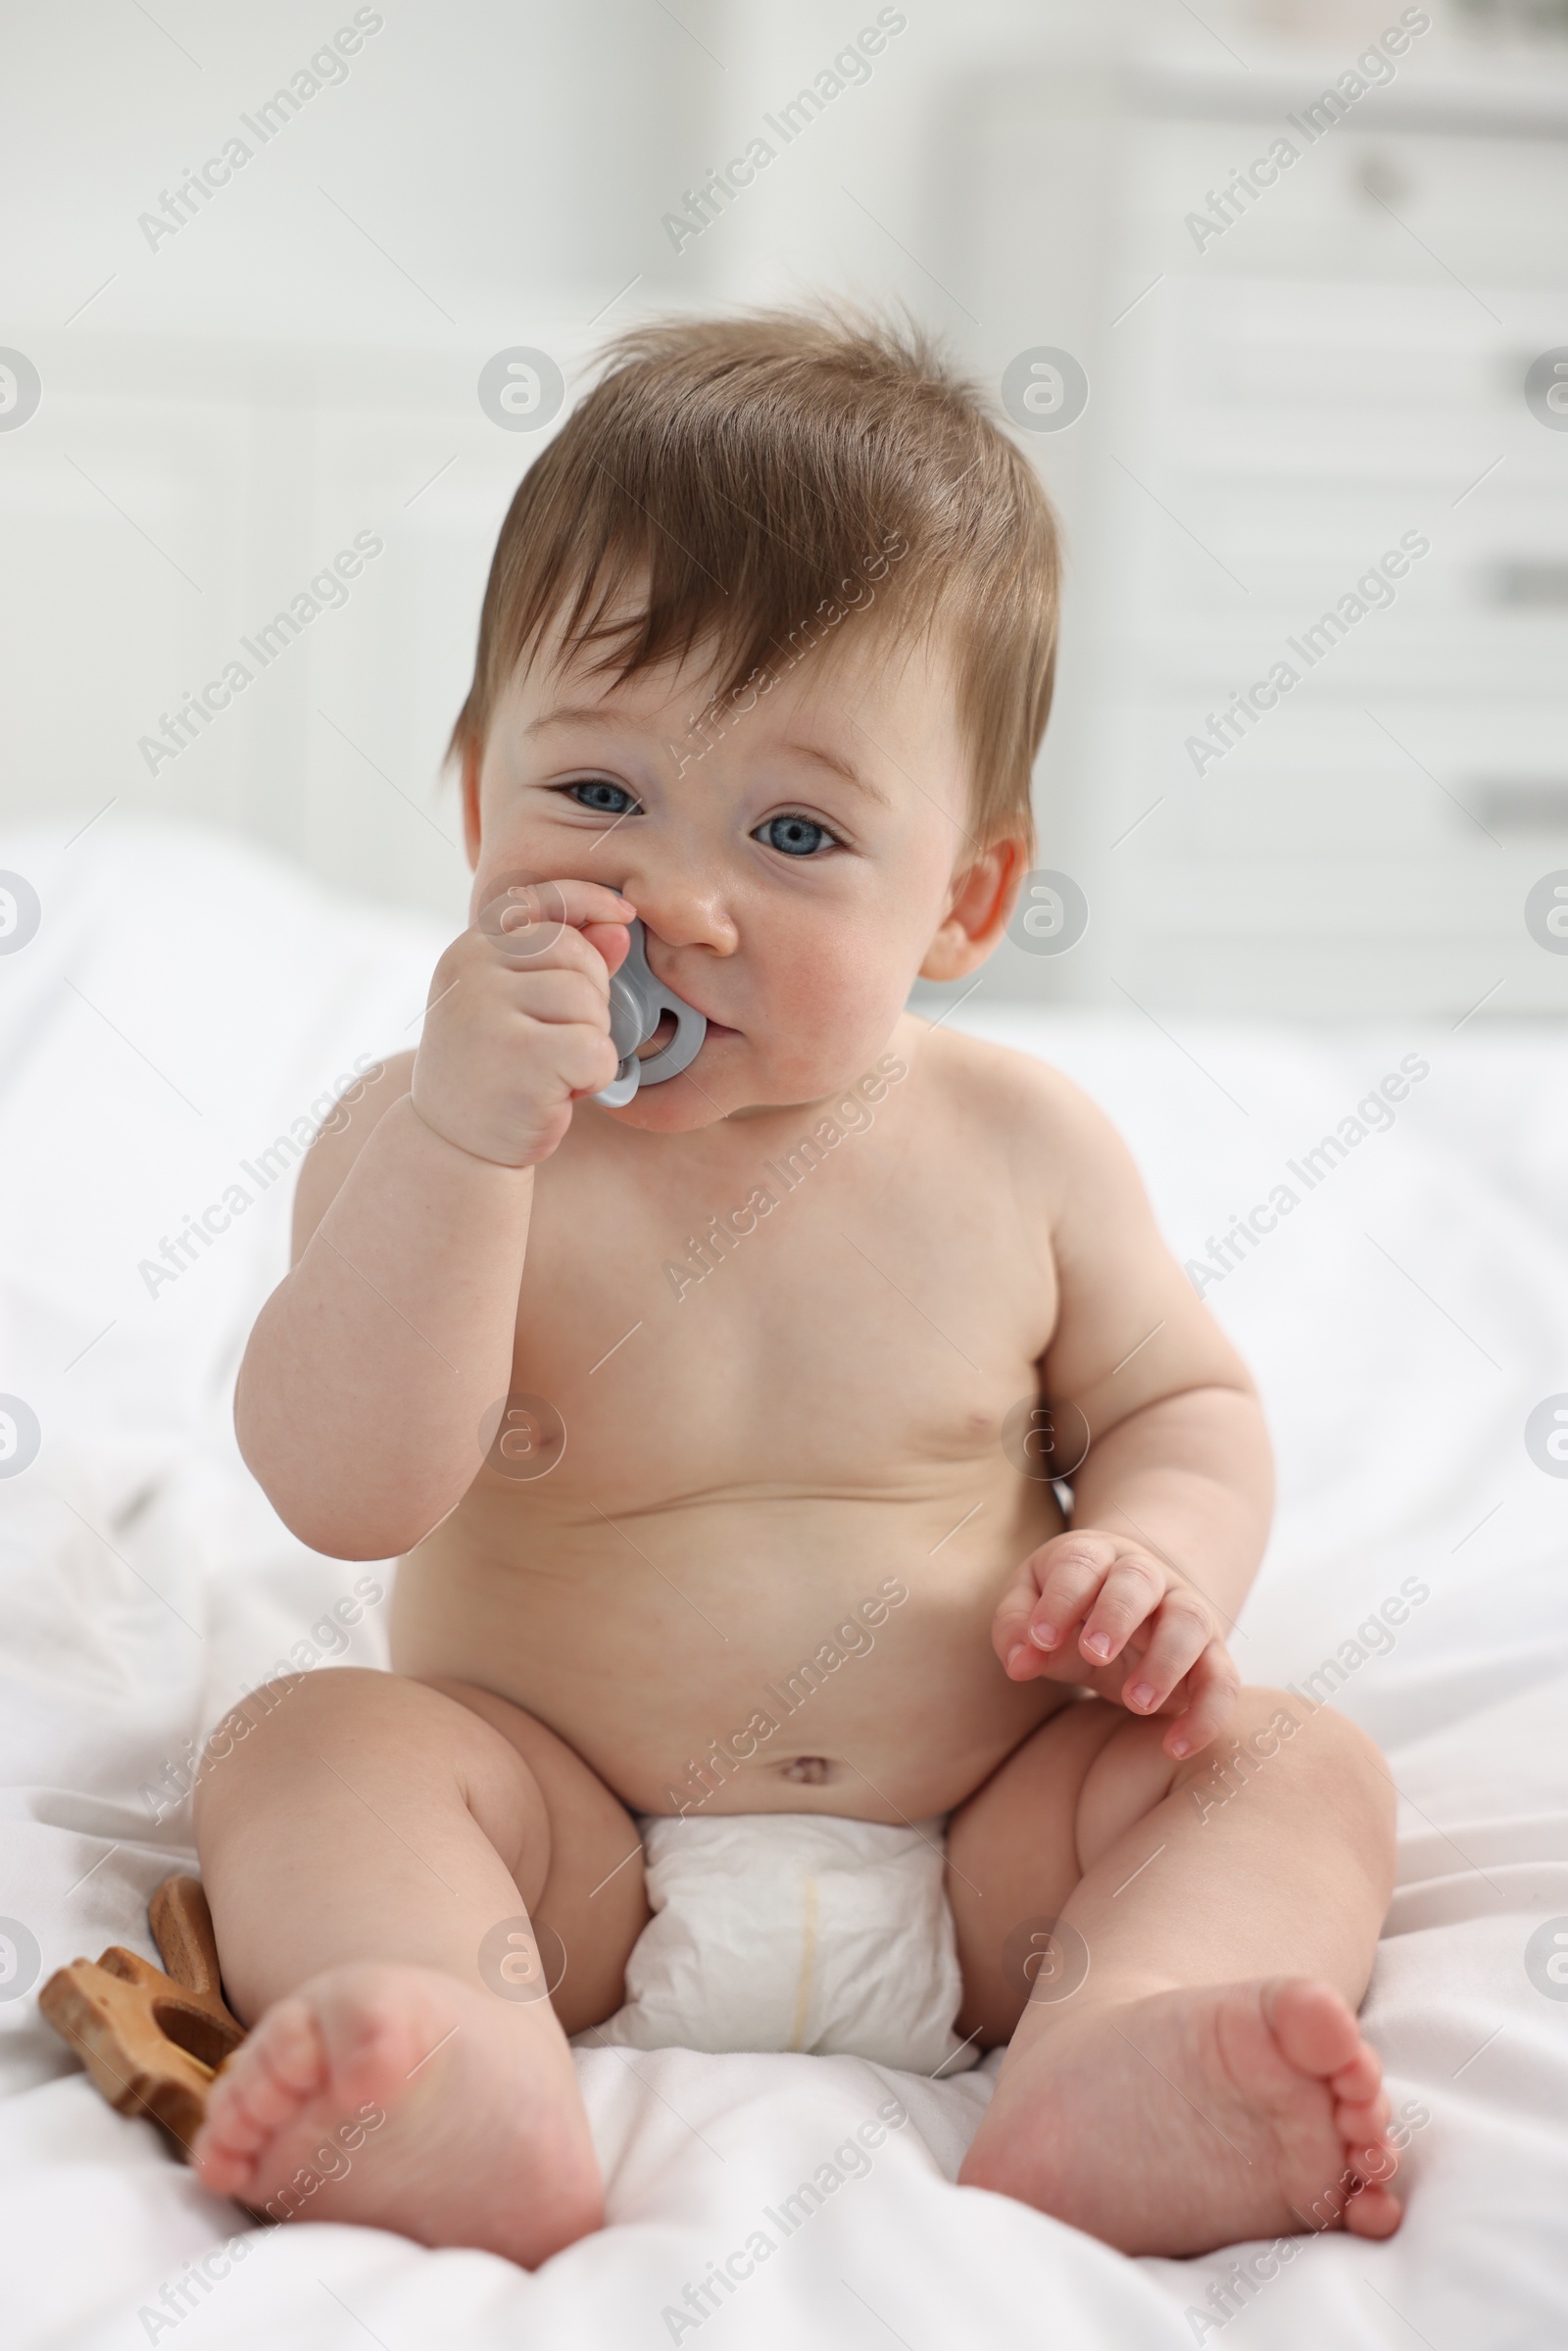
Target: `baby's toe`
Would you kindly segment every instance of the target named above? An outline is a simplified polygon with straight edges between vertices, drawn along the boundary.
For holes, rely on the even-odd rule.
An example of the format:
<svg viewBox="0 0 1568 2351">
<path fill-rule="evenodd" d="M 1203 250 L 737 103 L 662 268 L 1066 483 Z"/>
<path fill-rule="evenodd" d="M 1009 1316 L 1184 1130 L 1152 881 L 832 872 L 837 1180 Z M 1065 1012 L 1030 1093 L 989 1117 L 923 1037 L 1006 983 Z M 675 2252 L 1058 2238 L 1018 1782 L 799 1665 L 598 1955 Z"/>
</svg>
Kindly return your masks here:
<svg viewBox="0 0 1568 2351">
<path fill-rule="evenodd" d="M 1382 2183 L 1373 2183 L 1366 2186 L 1350 2200 L 1345 2215 L 1345 2224 L 1349 2232 L 1371 2239 L 1386 2238 L 1398 2228 L 1402 2213 L 1400 2201 Z"/>
<path fill-rule="evenodd" d="M 310 2009 L 300 2000 L 287 2000 L 269 2013 L 233 2062 L 234 2086 L 252 2112 L 260 2121 L 275 2127 L 323 2086 L 328 2073 L 327 2057 L 318 2021 Z"/>
<path fill-rule="evenodd" d="M 1355 2055 L 1332 2076 L 1330 2085 L 1337 2098 L 1348 2103 L 1359 2104 L 1370 2102 L 1379 2090 L 1382 2080 L 1381 2064 L 1375 2052 L 1364 2040 L 1360 2040 Z"/>
<path fill-rule="evenodd" d="M 431 2011 L 428 1998 L 416 1993 L 391 1970 L 366 1967 L 355 1969 L 344 1984 L 320 1999 L 317 2018 L 318 2082 L 330 2081 L 332 2098 L 346 2107 L 368 2101 L 380 2102 L 401 2097 L 404 2086 L 459 2030 L 447 2023 L 444 2013 Z"/>
<path fill-rule="evenodd" d="M 1298 1978 L 1269 1985 L 1265 2000 L 1265 2014 L 1279 2048 L 1290 2063 L 1300 2072 L 1326 2081 L 1349 2072 L 1363 2047 L 1356 2020 L 1340 1994 L 1326 1984 Z"/>
<path fill-rule="evenodd" d="M 240 2097 L 231 2094 L 220 2102 L 216 2088 L 210 2097 L 204 2121 L 190 2148 L 191 2164 L 212 2193 L 232 2193 L 250 2180 L 257 2156 L 274 2134 L 254 2119 Z"/>
<path fill-rule="evenodd" d="M 253 2113 L 240 2090 L 232 2089 L 221 2099 L 217 2088 L 210 2095 L 204 2122 L 196 2145 L 204 2151 L 223 2150 L 238 2156 L 253 2155 L 271 2134 L 271 2129 Z"/>
<path fill-rule="evenodd" d="M 310 2011 L 299 2001 L 287 2001 L 270 2011 L 214 2082 L 202 2128 L 192 2148 L 193 2159 L 213 2186 L 236 2165 L 248 2172 L 254 2157 L 322 2082 L 326 2069 L 320 2039 Z"/>
<path fill-rule="evenodd" d="M 1337 2099 L 1334 2112 L 1335 2129 L 1348 2146 L 1359 2147 L 1383 2144 L 1391 2111 L 1388 2097 L 1381 2093 L 1374 2099 L 1366 2102 Z"/>
<path fill-rule="evenodd" d="M 252 2155 L 241 2154 L 218 2144 L 205 2134 L 196 2141 L 191 2150 L 191 2166 L 204 2185 L 211 2194 L 232 2197 L 242 2195 L 256 2178 L 256 2158 Z"/>
<path fill-rule="evenodd" d="M 249 2055 L 253 2067 L 264 2068 L 269 2078 L 297 2100 L 318 2090 L 326 2075 L 326 2055 L 318 2020 L 305 2001 L 293 1997 L 277 2003 L 265 2017 L 241 2055 Z"/>
</svg>

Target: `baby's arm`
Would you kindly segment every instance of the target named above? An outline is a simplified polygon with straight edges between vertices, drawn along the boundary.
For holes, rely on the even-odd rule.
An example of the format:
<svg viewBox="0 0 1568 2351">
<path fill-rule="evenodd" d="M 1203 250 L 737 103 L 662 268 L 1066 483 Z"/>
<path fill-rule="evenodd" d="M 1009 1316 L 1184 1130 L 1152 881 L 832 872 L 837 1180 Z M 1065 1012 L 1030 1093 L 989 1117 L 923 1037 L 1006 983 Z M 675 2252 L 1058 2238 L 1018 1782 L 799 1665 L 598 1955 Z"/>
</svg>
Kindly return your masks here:
<svg viewBox="0 0 1568 2351">
<path fill-rule="evenodd" d="M 385 1558 L 412 1546 L 456 1506 L 480 1467 L 482 1417 L 508 1395 L 535 1164 L 557 1147 L 569 1126 L 574 1099 L 611 1082 L 617 1059 L 609 1036 L 609 975 L 625 955 L 630 903 L 598 884 L 555 884 L 565 923 L 542 923 L 504 951 L 484 930 L 465 931 L 438 963 L 418 1054 L 387 1068 L 344 1122 L 329 1121 L 303 1167 L 296 1203 L 294 1268 L 263 1307 L 242 1364 L 234 1410 L 242 1452 L 282 1517 L 311 1546 L 340 1557 Z"/>
<path fill-rule="evenodd" d="M 1064 1088 L 1058 1101 L 1061 1172 L 1052 1237 L 1060 1296 L 1055 1330 L 1040 1368 L 1061 1468 L 1071 1472 L 1073 1529 L 1044 1545 L 1024 1563 L 998 1611 L 993 1640 L 1010 1679 L 1045 1676 L 1090 1687 L 1143 1714 L 1171 1714 L 1164 1745 L 1176 1757 L 1207 1743 L 1229 1717 L 1239 1680 L 1225 1642 L 1262 1554 L 1272 1501 L 1271 1452 L 1251 1378 L 1161 1242 L 1131 1157 L 1107 1121 L 1075 1090 Z M 1076 1468 L 1087 1428 L 1090 1449 Z"/>
</svg>

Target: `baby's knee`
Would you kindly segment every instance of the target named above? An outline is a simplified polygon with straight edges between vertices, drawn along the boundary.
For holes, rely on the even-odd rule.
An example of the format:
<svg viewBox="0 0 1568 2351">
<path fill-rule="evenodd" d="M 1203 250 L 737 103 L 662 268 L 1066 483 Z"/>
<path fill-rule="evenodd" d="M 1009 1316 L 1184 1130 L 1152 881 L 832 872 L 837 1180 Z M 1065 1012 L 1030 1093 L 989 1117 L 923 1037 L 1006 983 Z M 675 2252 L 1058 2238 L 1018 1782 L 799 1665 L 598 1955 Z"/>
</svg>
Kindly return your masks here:
<svg viewBox="0 0 1568 2351">
<path fill-rule="evenodd" d="M 1260 1759 L 1289 1754 L 1296 1768 L 1320 1772 L 1339 1781 L 1375 1786 L 1388 1794 L 1390 1815 L 1393 1810 L 1393 1793 L 1386 1763 L 1376 1743 L 1357 1724 L 1329 1706 L 1317 1704 L 1292 1690 L 1248 1686 L 1239 1693 L 1236 1717 L 1226 1732 Z"/>
<path fill-rule="evenodd" d="M 1168 1796 L 1182 1791 L 1202 1820 L 1257 1780 L 1282 1792 L 1304 1789 L 1327 1817 L 1339 1817 L 1372 1847 L 1392 1849 L 1396 1799 L 1386 1764 L 1372 1739 L 1348 1718 L 1287 1690 L 1248 1685 L 1239 1691 L 1233 1714 L 1219 1735 L 1194 1755 L 1177 1764 L 1163 1749 L 1169 1719 L 1127 1717 L 1096 1754 L 1079 1796 L 1077 1836 L 1085 1865 Z"/>
<path fill-rule="evenodd" d="M 1201 1812 L 1207 1800 L 1220 1801 L 1265 1774 L 1278 1785 L 1308 1786 L 1327 1812 L 1343 1814 L 1366 1834 L 1392 1843 L 1396 1798 L 1387 1766 L 1374 1740 L 1348 1717 L 1285 1690 L 1249 1686 L 1240 1690 L 1234 1714 L 1218 1737 L 1180 1767 L 1172 1786 L 1188 1788 Z"/>
<path fill-rule="evenodd" d="M 407 1741 L 419 1737 L 421 1715 L 456 1711 L 422 1686 L 376 1669 L 342 1667 L 318 1673 L 285 1674 L 249 1691 L 215 1725 L 203 1746 L 194 1792 L 194 1825 L 199 1845 L 235 1809 L 247 1810 L 265 1788 L 293 1777 L 306 1761 L 314 1763 L 342 1737 L 351 1738 L 362 1749 L 366 1741 Z"/>
</svg>

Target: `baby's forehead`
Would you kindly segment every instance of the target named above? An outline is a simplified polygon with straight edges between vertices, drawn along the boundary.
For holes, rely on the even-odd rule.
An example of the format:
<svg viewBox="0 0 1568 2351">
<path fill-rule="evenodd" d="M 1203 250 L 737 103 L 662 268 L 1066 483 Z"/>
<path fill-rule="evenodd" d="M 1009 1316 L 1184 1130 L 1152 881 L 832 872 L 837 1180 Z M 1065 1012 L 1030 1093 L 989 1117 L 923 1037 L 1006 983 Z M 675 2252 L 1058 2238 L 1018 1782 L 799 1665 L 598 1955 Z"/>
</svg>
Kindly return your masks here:
<svg viewBox="0 0 1568 2351">
<path fill-rule="evenodd" d="M 929 723 L 956 707 L 956 660 L 944 637 L 931 632 L 913 639 L 865 615 L 858 628 L 799 655 L 784 647 L 775 662 L 761 664 L 737 683 L 730 675 L 723 648 L 711 643 L 622 674 L 604 664 L 603 646 L 547 644 L 519 665 L 498 701 L 497 721 L 539 742 L 572 728 L 609 727 L 677 740 L 686 729 L 705 735 L 744 720 L 747 733 L 758 742 L 784 733 L 804 719 L 839 732 L 874 729 L 913 698 Z"/>
</svg>

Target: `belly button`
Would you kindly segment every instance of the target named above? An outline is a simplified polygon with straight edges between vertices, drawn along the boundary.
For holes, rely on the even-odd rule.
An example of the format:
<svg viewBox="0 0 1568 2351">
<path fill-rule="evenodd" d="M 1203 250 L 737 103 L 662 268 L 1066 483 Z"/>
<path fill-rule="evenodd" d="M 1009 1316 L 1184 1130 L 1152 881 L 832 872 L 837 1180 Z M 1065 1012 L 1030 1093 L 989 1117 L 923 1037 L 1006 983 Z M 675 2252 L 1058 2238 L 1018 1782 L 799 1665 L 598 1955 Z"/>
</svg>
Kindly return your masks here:
<svg viewBox="0 0 1568 2351">
<path fill-rule="evenodd" d="M 820 1756 L 807 1755 L 793 1758 L 783 1769 L 783 1777 L 790 1781 L 811 1785 L 823 1785 L 833 1778 L 833 1766 L 829 1759 Z"/>
</svg>

